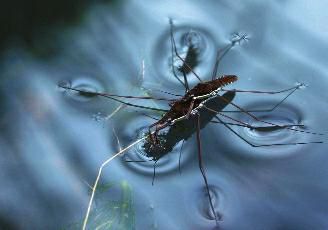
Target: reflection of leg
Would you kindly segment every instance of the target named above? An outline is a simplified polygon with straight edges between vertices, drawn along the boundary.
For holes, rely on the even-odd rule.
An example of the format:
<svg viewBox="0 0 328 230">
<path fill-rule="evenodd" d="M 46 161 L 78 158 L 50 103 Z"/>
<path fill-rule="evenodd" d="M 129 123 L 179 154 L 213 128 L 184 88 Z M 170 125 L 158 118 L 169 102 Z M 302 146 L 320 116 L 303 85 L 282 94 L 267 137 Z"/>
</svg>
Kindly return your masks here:
<svg viewBox="0 0 328 230">
<path fill-rule="evenodd" d="M 188 81 L 186 75 L 185 71 L 183 69 L 182 71 L 184 79 L 184 83 L 186 88 L 186 93 L 190 90 Z"/>
<path fill-rule="evenodd" d="M 276 143 L 270 144 L 256 145 L 252 143 L 243 137 L 237 132 L 233 129 L 227 124 L 221 120 L 217 115 L 215 118 L 232 132 L 242 140 L 248 144 L 249 145 L 253 147 L 259 147 L 274 146 L 278 146 L 295 145 L 301 145 L 315 143 L 313 144 L 320 143 L 325 143 L 321 141 L 309 142 L 303 142 L 285 143 Z"/>
<path fill-rule="evenodd" d="M 185 139 L 183 139 L 179 154 L 179 167 L 178 165 L 179 170 L 179 174 L 181 174 L 181 164 L 182 150 L 184 145 Z"/>
<path fill-rule="evenodd" d="M 255 110 L 247 110 L 247 112 L 271 112 L 273 111 L 279 106 L 290 96 L 301 86 L 296 86 L 291 88 L 290 88 L 279 91 L 260 91 L 242 90 L 227 90 L 223 89 L 223 91 L 241 92 L 251 93 L 268 94 L 276 94 L 285 92 L 290 91 L 286 96 L 271 108 L 267 109 Z M 224 112 L 243 112 L 239 110 L 235 111 L 221 111 Z"/>
<path fill-rule="evenodd" d="M 216 223 L 218 226 L 218 222 L 219 220 L 217 214 L 215 211 L 211 196 L 209 189 L 207 178 L 203 167 L 202 156 L 201 144 L 200 133 L 200 114 L 198 114 L 197 121 L 197 140 L 198 152 L 199 168 L 202 174 L 205 184 L 208 197 L 212 213 L 215 218 Z"/>
<path fill-rule="evenodd" d="M 215 113 L 219 115 L 239 123 L 240 124 L 230 123 L 228 124 L 230 125 L 234 125 L 241 126 L 260 131 L 272 131 L 280 129 L 286 129 L 291 130 L 297 132 L 305 133 L 315 135 L 324 135 L 320 133 L 311 132 L 294 128 L 295 127 L 305 127 L 303 126 L 305 125 L 301 124 L 280 125 L 269 122 L 268 122 L 261 120 L 255 116 L 251 114 L 250 114 L 252 118 L 257 121 L 262 123 L 269 124 L 269 126 L 253 126 L 249 124 L 222 113 L 222 111 L 220 112 L 210 108 L 204 106 L 204 108 L 211 112 Z M 229 123 L 225 122 L 223 123 L 227 124 Z M 218 123 L 222 123 L 220 122 L 215 122 Z M 248 112 L 245 114 L 249 114 Z"/>
<path fill-rule="evenodd" d="M 193 73 L 196 78 L 201 82 L 202 82 L 201 78 L 198 75 L 190 66 L 189 64 L 185 62 L 185 60 L 181 57 L 177 51 L 175 40 L 173 34 L 173 23 L 171 19 L 170 18 L 171 32 L 171 39 L 173 46 L 173 50 L 175 54 L 183 63 L 183 64 L 189 71 Z M 180 79 L 178 80 L 181 82 L 183 82 Z"/>
<path fill-rule="evenodd" d="M 156 165 L 158 160 L 156 160 L 153 165 L 153 172 L 152 185 L 154 185 L 154 182 L 156 174 Z"/>
<path fill-rule="evenodd" d="M 238 109 L 242 112 L 251 117 L 255 120 L 262 123 L 271 125 L 274 126 L 281 127 L 283 126 L 274 123 L 265 121 L 260 119 L 251 113 L 247 111 L 241 107 L 234 103 L 221 96 L 218 96 L 219 99 L 231 104 L 233 106 Z M 313 134 L 318 135 L 323 135 L 321 134 L 320 134 L 309 132 L 302 130 L 297 129 L 288 127 L 285 127 L 286 129 L 295 131 L 305 133 Z"/>
<path fill-rule="evenodd" d="M 281 129 L 291 127 L 303 127 L 305 126 L 301 124 L 301 125 L 294 124 L 286 125 L 273 125 L 275 124 L 268 126 L 254 126 L 242 121 L 236 119 L 230 116 L 226 115 L 222 113 L 212 109 L 205 106 L 204 107 L 204 108 L 211 112 L 215 113 L 219 115 L 234 121 L 240 124 L 234 124 L 232 125 L 237 125 L 245 127 L 252 129 L 260 130 L 271 129 L 271 130 L 276 129 Z M 298 131 L 302 132 L 304 132 L 306 131 L 300 130 Z M 225 123 L 227 124 L 226 121 Z"/>
<path fill-rule="evenodd" d="M 255 130 L 262 131 L 272 131 L 285 128 L 292 127 L 304 127 L 304 125 L 291 124 L 289 125 L 278 125 L 260 126 L 254 126 L 242 121 L 240 121 L 234 118 L 216 111 L 212 109 L 205 106 L 204 107 L 204 108 L 211 112 L 215 113 L 221 116 L 237 122 L 238 123 L 231 123 L 223 122 L 226 124 L 231 125 L 244 127 Z M 218 123 L 222 124 L 223 123 L 216 121 L 211 122 L 214 123 Z"/>
<path fill-rule="evenodd" d="M 170 21 L 170 34 L 171 40 L 170 38 L 171 42 L 171 59 L 172 71 L 174 76 L 184 87 L 186 91 L 188 90 L 187 87 L 187 85 L 183 82 L 182 81 L 177 75 L 175 71 L 174 64 L 174 51 L 176 51 L 176 46 L 175 41 L 173 35 L 173 24 L 171 20 Z"/>
<path fill-rule="evenodd" d="M 147 109 L 157 111 L 167 112 L 167 110 L 138 105 L 127 102 L 120 99 L 117 98 L 123 98 L 128 99 L 132 98 L 134 99 L 138 99 L 153 100 L 166 101 L 170 102 L 174 100 L 175 99 L 160 98 L 156 98 L 149 96 L 128 96 L 105 93 L 92 92 L 75 88 L 74 88 L 67 86 L 59 85 L 58 87 L 68 90 L 74 91 L 79 93 L 85 96 L 90 96 L 88 97 L 95 96 L 104 97 L 120 103 L 126 106 L 129 106 L 134 107 Z"/>
</svg>

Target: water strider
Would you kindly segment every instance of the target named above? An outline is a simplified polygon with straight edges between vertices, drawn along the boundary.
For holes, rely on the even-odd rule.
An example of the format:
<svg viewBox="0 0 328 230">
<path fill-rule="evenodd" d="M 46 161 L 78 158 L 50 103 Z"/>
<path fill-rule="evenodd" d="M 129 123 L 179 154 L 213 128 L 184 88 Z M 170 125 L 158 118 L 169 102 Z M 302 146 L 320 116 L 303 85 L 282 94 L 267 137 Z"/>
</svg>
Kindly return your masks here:
<svg viewBox="0 0 328 230">
<path fill-rule="evenodd" d="M 221 215 L 215 210 L 212 199 L 203 163 L 200 130 L 211 122 L 220 123 L 242 140 L 253 147 L 288 145 L 294 145 L 314 143 L 322 143 L 321 141 L 311 142 L 279 143 L 274 143 L 262 145 L 256 145 L 247 140 L 232 128 L 232 126 L 241 126 L 261 131 L 272 131 L 278 129 L 286 129 L 294 131 L 312 134 L 316 134 L 296 128 L 304 125 L 294 124 L 290 124 L 280 125 L 260 119 L 253 114 L 255 112 L 272 111 L 276 108 L 298 89 L 302 86 L 302 84 L 286 89 L 278 91 L 265 91 L 226 89 L 224 87 L 238 80 L 238 77 L 234 75 L 224 75 L 217 78 L 217 72 L 220 61 L 235 44 L 248 39 L 246 35 L 239 36 L 223 49 L 218 50 L 211 80 L 205 82 L 195 73 L 194 68 L 197 63 L 197 51 L 194 46 L 190 45 L 186 57 L 182 59 L 177 50 L 173 34 L 173 24 L 170 20 L 171 32 L 172 58 L 175 56 L 180 60 L 182 64 L 177 70 L 181 72 L 183 76 L 183 81 L 178 77 L 172 64 L 172 70 L 174 75 L 183 86 L 185 90 L 185 94 L 180 97 L 171 99 L 163 98 L 127 96 L 103 93 L 90 92 L 83 90 L 72 88 L 66 85 L 59 85 L 64 89 L 76 91 L 87 96 L 102 96 L 118 102 L 128 106 L 139 108 L 164 112 L 163 116 L 151 125 L 149 127 L 149 132 L 142 137 L 112 156 L 101 165 L 93 187 L 91 196 L 83 225 L 84 230 L 87 224 L 95 192 L 103 169 L 109 162 L 129 149 L 138 143 L 144 141 L 143 145 L 146 155 L 154 161 L 154 176 L 156 163 L 160 158 L 169 153 L 178 142 L 186 140 L 196 132 L 196 136 L 198 155 L 198 163 L 205 185 L 208 199 L 213 217 L 218 225 Z M 273 107 L 266 110 L 259 110 L 247 111 L 240 106 L 232 102 L 237 92 L 242 93 L 269 94 L 277 94 L 287 92 L 289 93 Z M 133 98 L 144 100 L 156 100 L 167 101 L 170 107 L 170 110 L 149 107 L 124 101 L 122 98 L 128 99 Z M 232 112 L 240 112 L 263 124 L 263 126 L 253 126 L 245 122 L 238 120 L 227 114 Z M 187 76 L 191 72 L 200 82 L 190 89 Z M 236 111 L 225 111 L 224 108 L 228 105 L 235 107 Z M 233 122 L 226 122 L 221 119 L 223 118 L 231 120 Z"/>
</svg>

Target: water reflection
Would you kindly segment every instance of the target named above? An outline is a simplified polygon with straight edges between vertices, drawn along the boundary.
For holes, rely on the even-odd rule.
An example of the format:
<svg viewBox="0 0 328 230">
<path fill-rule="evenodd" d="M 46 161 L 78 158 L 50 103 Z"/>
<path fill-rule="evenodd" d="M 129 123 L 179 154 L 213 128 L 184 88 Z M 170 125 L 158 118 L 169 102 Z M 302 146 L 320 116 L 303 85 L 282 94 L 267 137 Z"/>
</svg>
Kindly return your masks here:
<svg viewBox="0 0 328 230">
<path fill-rule="evenodd" d="M 76 87 L 127 95 L 145 95 L 151 90 L 163 90 L 179 94 L 184 93 L 183 88 L 170 77 L 169 18 L 173 18 L 176 25 L 176 37 L 181 53 L 185 50 L 185 38 L 191 30 L 192 37 L 199 41 L 199 62 L 196 69 L 203 78 L 208 78 L 214 61 L 213 56 L 217 48 L 228 44 L 231 37 L 236 32 L 247 33 L 252 39 L 245 45 L 235 46 L 220 63 L 219 73 L 239 75 L 240 80 L 233 87 L 244 89 L 275 90 L 293 86 L 295 82 L 307 83 L 308 87 L 289 98 L 287 104 L 272 114 L 259 114 L 262 118 L 281 123 L 305 124 L 309 131 L 327 132 L 327 125 L 323 120 L 328 100 L 325 90 L 327 83 L 327 68 L 323 61 L 327 59 L 325 35 L 320 25 L 309 29 L 298 22 L 299 16 L 305 14 L 311 18 L 312 7 L 308 5 L 308 12 L 298 11 L 290 13 L 295 6 L 292 1 L 212 1 L 205 3 L 190 1 L 173 2 L 130 1 L 128 4 L 90 6 L 83 19 L 75 28 L 63 30 L 56 42 L 50 39 L 49 43 L 57 43 L 61 48 L 51 59 L 42 60 L 30 55 L 23 47 L 16 46 L 8 48 L 1 63 L 1 123 L 2 132 L 0 136 L 2 174 L 0 176 L 3 189 L 0 196 L 1 214 L 1 228 L 22 229 L 57 229 L 79 221 L 84 214 L 90 191 L 87 184 L 92 184 L 101 162 L 118 149 L 113 127 L 122 145 L 138 137 L 144 128 L 152 122 L 134 112 L 145 112 L 137 109 L 124 108 L 109 119 L 98 121 L 92 119 L 93 115 L 100 112 L 106 116 L 111 114 L 119 107 L 119 103 L 78 95 L 68 95 L 58 90 L 57 83 L 65 81 Z M 224 229 L 328 229 L 326 215 L 328 207 L 323 201 L 327 200 L 327 184 L 323 178 L 327 177 L 326 144 L 267 148 L 254 150 L 219 124 L 211 124 L 202 130 L 204 159 L 209 181 L 217 193 L 217 209 L 223 217 L 220 226 Z M 215 223 L 205 216 L 206 211 L 190 212 L 190 203 L 199 204 L 201 210 L 207 210 L 202 193 L 203 182 L 200 176 L 193 140 L 184 145 L 181 176 L 177 171 L 178 154 L 170 154 L 167 163 L 163 162 L 163 173 L 152 186 L 149 178 L 152 167 L 147 164 L 127 164 L 119 160 L 112 162 L 101 179 L 105 182 L 126 180 L 130 184 L 135 206 L 136 229 L 157 225 L 159 229 L 212 229 Z M 240 127 L 239 132 L 258 143 L 275 141 L 314 140 L 314 136 L 283 130 L 261 133 Z M 254 101 L 267 104 L 281 98 L 236 94 L 235 102 L 248 108 Z M 145 208 L 153 205 L 154 209 L 150 219 L 144 219 Z M 163 107 L 163 103 L 131 101 L 145 105 Z M 139 167 L 144 173 L 135 173 L 134 167 Z M 244 115 L 235 118 L 245 119 Z"/>
<path fill-rule="evenodd" d="M 174 25 L 174 36 L 178 53 L 185 59 L 191 46 L 193 47 L 195 54 L 194 60 L 192 64 L 189 61 L 189 65 L 201 76 L 205 76 L 204 79 L 209 80 L 213 66 L 216 54 L 217 44 L 221 41 L 215 41 L 209 31 L 204 28 L 187 25 Z M 165 33 L 158 38 L 158 43 L 154 46 L 152 60 L 156 76 L 163 84 L 173 83 L 178 86 L 179 82 L 172 75 L 172 62 L 173 60 L 173 65 L 180 79 L 183 80 L 183 75 L 178 70 L 182 65 L 181 61 L 172 52 L 170 32 L 170 27 L 168 25 L 164 27 Z M 187 76 L 191 84 L 194 84 L 198 82 L 197 78 L 191 74 Z M 172 55 L 175 57 L 172 59 Z M 191 71 L 187 71 L 188 74 Z"/>
</svg>

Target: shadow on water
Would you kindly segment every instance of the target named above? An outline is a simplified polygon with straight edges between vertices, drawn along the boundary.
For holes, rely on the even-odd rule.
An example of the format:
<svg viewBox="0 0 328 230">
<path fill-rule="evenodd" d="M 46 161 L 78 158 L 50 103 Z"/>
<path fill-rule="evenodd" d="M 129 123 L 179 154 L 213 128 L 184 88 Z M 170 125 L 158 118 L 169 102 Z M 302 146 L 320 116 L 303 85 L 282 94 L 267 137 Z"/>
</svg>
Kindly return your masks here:
<svg viewBox="0 0 328 230">
<path fill-rule="evenodd" d="M 168 18 L 173 18 L 179 52 L 184 52 L 183 37 L 187 34 L 194 36 L 201 42 L 200 58 L 195 68 L 202 78 L 208 79 L 215 56 L 215 50 L 228 44 L 233 33 L 242 32 L 251 35 L 248 44 L 233 47 L 220 64 L 219 73 L 238 75 L 240 80 L 232 87 L 240 89 L 275 90 L 293 86 L 297 81 L 310 85 L 289 98 L 278 110 L 270 114 L 258 114 L 261 118 L 283 123 L 305 124 L 308 130 L 325 133 L 328 127 L 324 119 L 328 107 L 327 84 L 327 44 L 321 24 L 309 29 L 295 19 L 304 15 L 317 15 L 310 6 L 301 1 L 296 4 L 306 5 L 309 12 L 289 12 L 296 7 L 292 1 L 211 1 L 204 3 L 193 1 L 126 1 L 107 1 L 95 3 L 84 1 L 69 1 L 45 2 L 35 1 L 5 1 L 0 10 L 0 43 L 2 47 L 0 94 L 1 105 L 0 162 L 1 170 L 0 229 L 58 229 L 80 221 L 84 215 L 92 184 L 100 164 L 120 147 L 132 142 L 154 122 L 140 115 L 144 110 L 123 108 L 109 119 L 109 115 L 119 107 L 118 103 L 84 95 L 67 94 L 56 87 L 60 81 L 70 82 L 73 87 L 126 95 L 149 96 L 158 89 L 184 95 L 182 87 L 173 77 L 169 68 L 171 59 Z M 252 148 L 219 124 L 208 124 L 214 114 L 202 113 L 202 135 L 204 162 L 210 184 L 224 218 L 219 227 L 226 230 L 281 229 L 327 229 L 328 197 L 326 144 L 257 149 Z M 158 165 L 159 177 L 155 185 L 151 187 L 152 165 L 146 169 L 139 165 L 122 167 L 124 159 L 114 161 L 104 171 L 101 184 L 114 183 L 113 187 L 100 188 L 98 200 L 93 207 L 96 226 L 98 218 L 113 220 L 109 213 L 113 213 L 124 221 L 120 223 L 113 221 L 112 228 L 129 226 L 136 229 L 212 229 L 215 223 L 208 216 L 208 201 L 203 193 L 203 183 L 200 176 L 193 137 L 189 138 L 195 132 L 194 119 L 182 123 L 185 128 L 174 126 L 162 134 L 167 141 L 164 153 L 177 150 L 182 139 L 186 139 L 183 155 L 182 174 L 178 177 L 178 158 L 175 154 L 168 160 L 161 158 Z M 315 140 L 314 136 L 298 134 L 284 130 L 261 131 L 233 127 L 242 135 L 257 143 L 281 141 Z M 226 98 L 250 110 L 274 104 L 280 97 L 225 93 Z M 150 101 L 130 101 L 134 103 L 152 107 L 167 108 L 167 104 Z M 233 116 L 248 123 L 258 124 L 244 114 Z M 216 110 L 224 108 L 227 104 L 213 104 Z"/>
<path fill-rule="evenodd" d="M 175 145 L 181 141 L 189 139 L 196 132 L 197 122 L 197 115 L 191 115 L 188 119 L 180 121 L 173 125 L 169 127 L 167 131 L 158 135 L 159 143 L 160 141 L 159 147 L 153 145 L 150 139 L 146 142 L 145 141 L 144 148 L 146 153 L 148 158 L 149 156 L 152 160 L 157 161 L 163 156 L 171 152 Z M 212 109 L 215 111 L 221 111 L 232 101 L 235 96 L 235 92 L 227 92 L 220 96 L 226 100 L 223 100 L 218 98 L 213 98 L 208 101 L 204 104 L 207 108 Z M 214 118 L 216 114 L 204 108 L 199 109 L 200 119 L 200 128 L 202 129 Z"/>
</svg>

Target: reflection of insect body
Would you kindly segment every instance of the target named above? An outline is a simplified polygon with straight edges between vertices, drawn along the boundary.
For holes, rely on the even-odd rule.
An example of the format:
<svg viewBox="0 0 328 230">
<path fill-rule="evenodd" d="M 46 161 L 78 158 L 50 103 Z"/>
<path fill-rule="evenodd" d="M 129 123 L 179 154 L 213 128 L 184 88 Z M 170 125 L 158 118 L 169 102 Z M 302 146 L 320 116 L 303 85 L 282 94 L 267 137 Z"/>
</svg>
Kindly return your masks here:
<svg viewBox="0 0 328 230">
<path fill-rule="evenodd" d="M 164 116 L 149 127 L 149 134 L 145 134 L 144 136 L 120 151 L 114 155 L 102 164 L 99 170 L 97 178 L 94 184 L 93 189 L 83 227 L 85 230 L 95 192 L 103 167 L 109 163 L 110 161 L 141 141 L 145 141 L 144 145 L 144 149 L 148 156 L 152 158 L 156 162 L 164 155 L 171 151 L 175 144 L 182 140 L 188 139 L 192 134 L 196 132 L 199 166 L 201 172 L 204 180 L 212 214 L 217 224 L 221 216 L 215 211 L 208 183 L 203 164 L 201 146 L 200 129 L 204 127 L 215 117 L 217 123 L 222 124 L 241 139 L 253 147 L 283 145 L 290 145 L 314 143 L 323 143 L 319 141 L 317 142 L 279 143 L 275 143 L 263 145 L 257 145 L 253 144 L 236 132 L 231 126 L 241 126 L 253 129 L 264 130 L 287 129 L 299 132 L 310 133 L 296 128 L 298 126 L 303 126 L 293 124 L 281 125 L 261 120 L 251 113 L 232 102 L 236 92 L 251 93 L 276 94 L 279 93 L 290 92 L 270 110 L 257 110 L 251 112 L 268 111 L 272 111 L 277 107 L 302 85 L 298 85 L 284 90 L 267 92 L 263 91 L 231 90 L 224 89 L 225 86 L 236 81 L 238 76 L 232 75 L 224 75 L 218 78 L 216 76 L 220 59 L 237 43 L 246 39 L 246 36 L 240 36 L 237 40 L 233 40 L 231 44 L 217 52 L 217 56 L 211 79 L 210 81 L 203 82 L 193 69 L 195 63 L 197 63 L 197 57 L 192 58 L 192 54 L 197 55 L 194 47 L 190 47 L 184 60 L 178 53 L 173 35 L 173 26 L 171 22 L 171 34 L 172 54 L 179 58 L 182 64 L 178 69 L 183 74 L 183 80 L 177 77 L 173 65 L 172 68 L 174 75 L 184 87 L 186 92 L 185 95 L 177 99 L 171 99 L 147 97 L 121 96 L 112 94 L 87 92 L 77 89 L 65 86 L 60 87 L 80 92 L 81 93 L 106 97 L 129 106 L 160 111 L 165 111 Z M 170 110 L 161 109 L 132 104 L 122 100 L 119 98 L 133 98 L 159 100 L 167 100 L 171 106 Z M 222 110 L 229 104 L 236 108 L 236 111 L 244 113 L 259 122 L 265 124 L 265 126 L 255 127 L 247 123 L 238 120 L 224 113 L 228 111 Z M 197 77 L 200 82 L 192 88 L 189 88 L 187 73 L 192 73 Z M 230 119 L 233 122 L 225 122 L 222 118 Z M 193 60 L 189 66 L 188 60 Z M 164 128 L 167 131 L 163 133 Z M 220 95 L 223 91 L 224 95 Z"/>
</svg>

